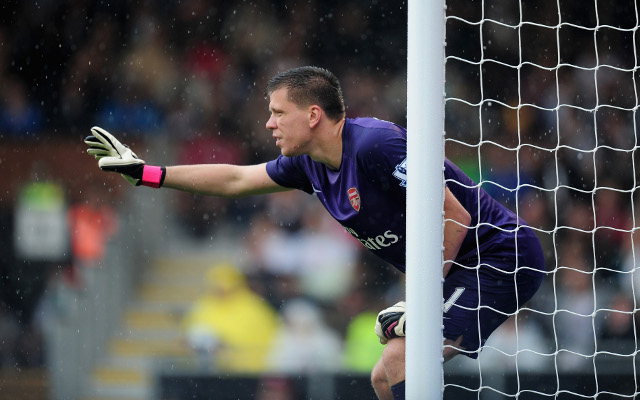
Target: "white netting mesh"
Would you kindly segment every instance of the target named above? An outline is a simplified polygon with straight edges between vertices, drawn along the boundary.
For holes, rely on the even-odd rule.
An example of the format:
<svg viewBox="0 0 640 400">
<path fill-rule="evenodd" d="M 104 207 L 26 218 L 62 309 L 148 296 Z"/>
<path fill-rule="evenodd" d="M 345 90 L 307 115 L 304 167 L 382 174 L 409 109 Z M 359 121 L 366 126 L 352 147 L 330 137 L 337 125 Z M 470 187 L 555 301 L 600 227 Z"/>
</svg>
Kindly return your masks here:
<svg viewBox="0 0 640 400">
<path fill-rule="evenodd" d="M 446 36 L 446 155 L 491 194 L 525 219 L 537 231 L 546 254 L 548 275 L 540 291 L 529 304 L 495 332 L 476 361 L 460 357 L 445 365 L 445 399 L 452 398 L 608 398 L 621 399 L 638 397 L 638 319 L 640 247 L 636 214 L 638 127 L 638 4 L 631 0 L 483 1 L 455 0 L 447 1 Z"/>
</svg>

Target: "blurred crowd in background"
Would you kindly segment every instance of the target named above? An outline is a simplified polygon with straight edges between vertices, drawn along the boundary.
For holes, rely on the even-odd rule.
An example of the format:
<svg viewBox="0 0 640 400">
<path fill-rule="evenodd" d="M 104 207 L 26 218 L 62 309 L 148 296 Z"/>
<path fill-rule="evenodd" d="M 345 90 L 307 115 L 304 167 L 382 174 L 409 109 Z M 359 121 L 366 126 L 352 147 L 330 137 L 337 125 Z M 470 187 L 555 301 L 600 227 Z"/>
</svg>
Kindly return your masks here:
<svg viewBox="0 0 640 400">
<path fill-rule="evenodd" d="M 266 2 L 185 0 L 168 2 L 150 0 L 99 2 L 68 1 L 6 2 L 0 7 L 0 146 L 42 144 L 54 139 L 78 144 L 95 124 L 112 131 L 151 164 L 220 163 L 257 163 L 275 158 L 279 153 L 264 125 L 269 115 L 263 89 L 270 76 L 287 68 L 313 64 L 331 69 L 342 81 L 348 117 L 373 116 L 406 125 L 406 6 L 405 2 L 315 0 Z M 447 20 L 446 154 L 500 201 L 519 213 L 541 236 L 550 273 L 542 289 L 515 324 L 508 323 L 496 336 L 496 347 L 509 345 L 549 354 L 560 348 L 584 354 L 607 349 L 623 353 L 634 349 L 639 293 L 635 286 L 640 240 L 633 232 L 636 223 L 637 63 L 633 28 L 639 26 L 631 1 L 596 8 L 578 1 L 561 1 L 560 13 L 556 3 L 522 2 L 522 19 L 518 3 L 487 6 L 483 15 L 480 1 L 448 1 Z M 233 233 L 251 255 L 249 264 L 237 267 L 243 274 L 221 269 L 232 284 L 244 284 L 280 322 L 300 326 L 288 332 L 321 333 L 318 347 L 273 333 L 273 343 L 281 343 L 278 360 L 298 360 L 275 368 L 299 368 L 305 360 L 341 368 L 351 340 L 362 341 L 367 334 L 376 347 L 361 370 L 367 370 L 382 350 L 372 330 L 376 311 L 404 297 L 403 276 L 371 256 L 336 223 L 327 219 L 318 201 L 304 193 L 290 192 L 262 198 L 232 200 L 173 193 L 171 204 L 181 235 L 203 243 L 221 231 Z M 33 301 L 21 301 L 8 293 L 18 285 L 6 272 L 20 259 L 19 249 L 3 254 L 1 318 L 14 323 L 0 323 L 4 340 L 0 350 L 0 363 L 41 364 L 39 349 L 23 350 L 35 342 L 15 333 L 34 330 L 38 295 L 47 284 L 21 270 L 22 281 L 34 281 Z M 82 196 L 58 182 L 63 192 L 47 197 L 66 196 L 72 234 L 93 221 L 118 221 L 122 193 L 106 193 L 102 182 L 88 182 Z M 39 187 L 0 200 L 4 216 L 3 240 L 11 244 L 21 202 L 34 202 L 48 189 Z M 105 243 L 118 227 L 100 225 L 100 238 L 74 242 L 68 258 L 90 263 L 101 258 L 101 248 L 87 248 L 87 243 Z M 561 352 L 558 366 L 577 369 L 586 359 Z M 532 356 L 529 368 L 546 368 L 554 358 Z M 38 170 L 35 165 L 0 165 L 4 175 L 15 169 Z M 352 355 L 351 362 L 365 359 L 360 353 Z M 303 354 L 323 348 L 323 355 Z M 194 344 L 202 337 L 192 330 Z M 366 315 L 364 325 L 354 317 Z M 45 172 L 55 180 L 55 169 Z"/>
</svg>

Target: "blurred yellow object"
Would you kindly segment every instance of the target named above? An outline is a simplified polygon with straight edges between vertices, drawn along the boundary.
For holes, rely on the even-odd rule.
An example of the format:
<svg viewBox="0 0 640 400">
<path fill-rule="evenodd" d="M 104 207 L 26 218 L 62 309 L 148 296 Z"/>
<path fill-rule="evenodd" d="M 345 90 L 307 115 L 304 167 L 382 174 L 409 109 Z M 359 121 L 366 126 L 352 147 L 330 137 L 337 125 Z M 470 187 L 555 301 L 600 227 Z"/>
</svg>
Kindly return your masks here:
<svg viewBox="0 0 640 400">
<path fill-rule="evenodd" d="M 206 276 L 208 286 L 216 289 L 229 290 L 236 288 L 243 289 L 248 289 L 246 285 L 246 280 L 244 276 L 236 267 L 229 263 L 222 263 L 214 266 L 214 267 L 207 271 Z"/>
<path fill-rule="evenodd" d="M 379 340 L 374 331 L 377 313 L 370 311 L 365 311 L 353 318 L 347 329 L 345 340 L 344 365 L 348 370 L 366 373 L 370 372 L 382 354 L 384 346 L 379 343 Z"/>
<path fill-rule="evenodd" d="M 238 372 L 260 372 L 266 369 L 266 358 L 279 327 L 279 320 L 277 312 L 262 298 L 250 290 L 242 273 L 231 264 L 218 264 L 206 273 L 206 277 L 209 291 L 195 302 L 185 317 L 183 324 L 186 335 L 196 337 L 200 346 L 207 347 L 215 361 L 216 366 L 222 370 Z"/>
</svg>

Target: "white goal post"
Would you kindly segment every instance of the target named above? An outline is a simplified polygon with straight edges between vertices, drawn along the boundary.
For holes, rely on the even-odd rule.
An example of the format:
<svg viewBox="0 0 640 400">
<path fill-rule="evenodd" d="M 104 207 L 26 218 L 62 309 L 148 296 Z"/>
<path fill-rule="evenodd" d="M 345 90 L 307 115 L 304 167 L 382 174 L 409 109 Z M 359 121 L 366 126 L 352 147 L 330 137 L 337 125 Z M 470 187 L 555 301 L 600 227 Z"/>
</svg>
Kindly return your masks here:
<svg viewBox="0 0 640 400">
<path fill-rule="evenodd" d="M 406 340 L 406 399 L 439 399 L 442 395 L 442 287 L 442 261 L 443 221 L 442 209 L 444 198 L 443 168 L 444 156 L 444 0 L 410 0 L 408 4 L 407 125 L 408 136 L 407 143 L 407 214 L 407 319 L 411 321 Z"/>
</svg>

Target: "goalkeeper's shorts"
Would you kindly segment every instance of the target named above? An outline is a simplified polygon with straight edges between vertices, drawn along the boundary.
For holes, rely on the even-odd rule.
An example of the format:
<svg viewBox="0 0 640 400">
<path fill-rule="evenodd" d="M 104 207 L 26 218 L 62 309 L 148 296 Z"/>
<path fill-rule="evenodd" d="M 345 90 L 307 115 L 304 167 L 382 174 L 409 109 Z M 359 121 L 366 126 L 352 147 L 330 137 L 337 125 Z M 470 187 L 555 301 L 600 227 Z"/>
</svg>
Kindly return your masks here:
<svg viewBox="0 0 640 400">
<path fill-rule="evenodd" d="M 479 263 L 472 266 L 454 266 L 444 280 L 443 293 L 445 308 L 443 315 L 443 336 L 454 341 L 462 335 L 463 337 L 461 354 L 477 359 L 479 351 L 493 331 L 515 312 L 531 299 L 539 288 L 545 275 L 544 256 L 539 241 L 531 229 L 523 229 L 518 232 L 517 252 L 513 233 L 511 240 L 502 241 L 492 246 L 494 252 L 483 252 Z"/>
</svg>

